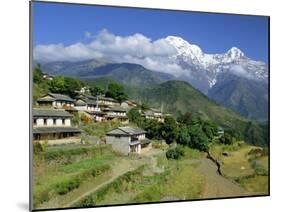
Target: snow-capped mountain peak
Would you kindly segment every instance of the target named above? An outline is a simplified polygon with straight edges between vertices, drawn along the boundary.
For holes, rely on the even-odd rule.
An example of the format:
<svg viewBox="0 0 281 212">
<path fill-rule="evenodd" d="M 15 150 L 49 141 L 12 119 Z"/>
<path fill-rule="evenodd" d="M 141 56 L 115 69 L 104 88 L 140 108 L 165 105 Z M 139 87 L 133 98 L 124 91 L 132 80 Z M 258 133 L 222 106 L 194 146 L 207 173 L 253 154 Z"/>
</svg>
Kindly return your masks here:
<svg viewBox="0 0 281 212">
<path fill-rule="evenodd" d="M 228 56 L 232 59 L 235 60 L 233 59 L 238 59 L 245 56 L 245 55 L 240 49 L 236 47 L 232 47 L 226 54 Z"/>
<path fill-rule="evenodd" d="M 218 54 L 210 54 L 204 53 L 200 47 L 194 44 L 192 44 L 180 37 L 174 36 L 169 36 L 164 39 L 176 49 L 176 54 L 170 57 L 170 59 L 182 67 L 183 70 L 187 70 L 189 80 L 196 84 L 195 81 L 199 83 L 197 87 L 204 92 L 207 92 L 206 87 L 202 89 L 200 87 L 204 78 L 209 88 L 213 87 L 217 82 L 217 77 L 221 74 L 233 74 L 250 79 L 259 80 L 266 80 L 268 76 L 267 71 L 267 66 L 264 62 L 252 60 L 245 55 L 239 48 L 235 47 L 230 48 L 227 52 Z"/>
<path fill-rule="evenodd" d="M 186 55 L 194 58 L 202 56 L 203 53 L 200 47 L 196 46 L 198 45 L 191 44 L 187 41 L 180 37 L 174 36 L 167 36 L 165 40 L 169 42 L 171 45 L 175 47 L 179 55 L 180 54 L 184 54 Z"/>
</svg>

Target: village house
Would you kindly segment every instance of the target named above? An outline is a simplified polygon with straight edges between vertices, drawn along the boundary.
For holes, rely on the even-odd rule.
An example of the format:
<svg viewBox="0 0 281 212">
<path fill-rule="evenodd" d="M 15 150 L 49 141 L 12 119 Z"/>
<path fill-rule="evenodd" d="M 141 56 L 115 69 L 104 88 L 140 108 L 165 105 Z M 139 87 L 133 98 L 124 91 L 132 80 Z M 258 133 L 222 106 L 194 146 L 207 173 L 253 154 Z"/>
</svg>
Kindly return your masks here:
<svg viewBox="0 0 281 212">
<path fill-rule="evenodd" d="M 90 88 L 86 86 L 84 87 L 82 87 L 79 92 L 79 93 L 83 94 L 90 93 Z"/>
<path fill-rule="evenodd" d="M 131 153 L 135 153 L 139 154 L 148 150 L 151 146 L 151 141 L 145 137 L 146 131 L 139 128 L 125 127 L 119 127 L 117 128 L 112 130 L 106 133 L 106 142 L 107 144 L 111 144 L 114 151 L 127 155 Z"/>
<path fill-rule="evenodd" d="M 72 127 L 71 122 L 72 115 L 64 110 L 60 109 L 53 109 L 33 108 L 33 139 L 36 141 L 46 141 L 50 144 L 54 144 L 73 143 L 80 141 L 79 134 L 82 132 L 78 128 Z"/>
<path fill-rule="evenodd" d="M 224 130 L 220 125 L 217 130 L 217 134 L 220 136 L 224 135 Z"/>
<path fill-rule="evenodd" d="M 126 123 L 128 122 L 128 118 L 126 112 L 127 114 L 126 110 L 120 107 L 107 107 L 109 108 L 105 108 L 104 111 L 106 113 L 105 118 L 105 120 L 109 120 L 116 119 L 122 122 Z"/>
<path fill-rule="evenodd" d="M 37 100 L 38 105 L 41 106 L 46 106 L 56 108 L 70 107 L 74 107 L 74 100 L 68 96 L 60 94 L 50 93 L 48 93 Z"/>
<path fill-rule="evenodd" d="M 99 122 L 107 121 L 106 120 L 105 118 L 106 114 L 106 113 L 102 111 L 87 111 L 87 114 L 91 115 L 91 117 L 92 117 L 94 121 Z"/>
<path fill-rule="evenodd" d="M 121 107 L 126 109 L 130 109 L 137 106 L 137 103 L 131 100 L 127 100 L 121 103 Z"/>
<path fill-rule="evenodd" d="M 81 98 L 76 101 L 74 105 L 75 105 L 74 107 L 79 111 L 91 111 L 100 112 L 101 110 L 101 109 L 96 101 L 88 98 L 83 98 L 83 99 Z"/>
<path fill-rule="evenodd" d="M 150 109 L 150 110 L 143 112 L 143 116 L 147 119 L 151 119 L 156 120 L 159 122 L 162 122 L 163 124 L 165 117 L 165 115 L 160 111 L 156 109 Z"/>
<path fill-rule="evenodd" d="M 47 73 L 42 73 L 43 75 L 43 79 L 47 80 L 51 80 L 49 81 L 53 80 L 54 76 L 50 75 Z"/>
<path fill-rule="evenodd" d="M 99 97 L 94 97 L 96 98 L 98 103 L 102 105 L 113 106 L 119 105 L 118 101 L 112 98 L 103 96 L 97 96 Z"/>
</svg>

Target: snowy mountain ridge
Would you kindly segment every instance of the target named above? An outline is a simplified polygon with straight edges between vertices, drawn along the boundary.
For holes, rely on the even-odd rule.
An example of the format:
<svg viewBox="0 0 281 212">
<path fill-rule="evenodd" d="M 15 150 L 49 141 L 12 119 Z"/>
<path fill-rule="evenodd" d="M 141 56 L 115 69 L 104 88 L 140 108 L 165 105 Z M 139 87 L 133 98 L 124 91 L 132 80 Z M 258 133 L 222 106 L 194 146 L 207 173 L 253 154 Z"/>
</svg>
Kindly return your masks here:
<svg viewBox="0 0 281 212">
<path fill-rule="evenodd" d="M 229 73 L 237 75 L 250 79 L 255 80 L 259 80 L 266 81 L 268 77 L 267 65 L 263 62 L 253 60 L 249 58 L 237 47 L 233 47 L 225 53 L 219 54 L 208 54 L 204 53 L 200 47 L 196 45 L 192 44 L 180 37 L 174 36 L 169 36 L 164 39 L 176 49 L 177 54 L 173 55 L 170 59 L 174 60 L 178 64 L 184 69 L 192 73 L 191 75 L 198 77 L 198 74 L 204 78 L 205 77 L 209 84 L 209 88 L 215 85 L 217 81 L 217 76 L 221 73 Z"/>
</svg>

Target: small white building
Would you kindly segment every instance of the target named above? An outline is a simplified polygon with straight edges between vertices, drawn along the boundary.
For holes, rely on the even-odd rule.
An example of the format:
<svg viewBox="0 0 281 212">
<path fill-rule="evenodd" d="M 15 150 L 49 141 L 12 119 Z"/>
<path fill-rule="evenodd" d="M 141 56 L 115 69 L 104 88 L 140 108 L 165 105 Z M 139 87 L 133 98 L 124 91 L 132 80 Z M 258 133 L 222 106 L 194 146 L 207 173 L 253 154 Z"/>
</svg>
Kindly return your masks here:
<svg viewBox="0 0 281 212">
<path fill-rule="evenodd" d="M 105 108 L 104 111 L 106 113 L 105 118 L 105 120 L 109 120 L 116 119 L 122 122 L 126 123 L 128 122 L 127 111 L 124 109 L 120 107 L 107 107 L 109 108 Z"/>
<path fill-rule="evenodd" d="M 71 122 L 72 115 L 64 110 L 58 109 L 48 109 L 36 108 L 34 109 L 33 110 L 33 139 L 38 141 L 47 140 L 48 142 L 52 140 L 58 140 L 67 138 L 72 137 L 77 137 L 81 132 L 78 128 L 72 127 Z M 60 141 L 56 142 L 60 144 Z"/>
<path fill-rule="evenodd" d="M 104 105 L 111 106 L 115 106 L 119 105 L 118 101 L 112 98 L 103 96 L 99 96 L 94 98 L 98 99 L 97 100 L 99 104 Z"/>
<path fill-rule="evenodd" d="M 139 128 L 125 127 L 119 127 L 110 131 L 106 134 L 106 142 L 107 144 L 111 144 L 114 151 L 124 154 L 135 153 L 140 154 L 143 148 L 144 149 L 149 148 L 151 145 L 151 141 L 145 137 L 146 131 L 143 130 Z"/>
<path fill-rule="evenodd" d="M 143 116 L 147 119 L 151 119 L 156 120 L 159 122 L 162 122 L 163 124 L 165 117 L 165 116 L 161 111 L 154 109 L 153 109 L 143 112 Z"/>
<path fill-rule="evenodd" d="M 76 105 L 73 107 L 79 111 L 88 111 L 93 112 L 91 111 L 100 112 L 101 110 L 101 108 L 100 108 L 95 100 L 84 98 L 83 99 L 81 98 L 76 101 L 74 105 Z"/>
<path fill-rule="evenodd" d="M 72 107 L 74 107 L 74 100 L 68 96 L 62 94 L 48 93 L 37 100 L 38 105 L 41 106 L 49 106 L 55 108 Z"/>
</svg>

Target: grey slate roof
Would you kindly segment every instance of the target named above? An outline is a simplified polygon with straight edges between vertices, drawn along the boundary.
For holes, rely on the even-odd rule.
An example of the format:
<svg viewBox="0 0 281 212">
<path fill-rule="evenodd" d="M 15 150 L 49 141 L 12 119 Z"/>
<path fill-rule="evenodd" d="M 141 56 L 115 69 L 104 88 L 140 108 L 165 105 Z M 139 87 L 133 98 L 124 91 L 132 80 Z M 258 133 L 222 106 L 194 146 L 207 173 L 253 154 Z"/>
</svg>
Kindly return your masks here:
<svg viewBox="0 0 281 212">
<path fill-rule="evenodd" d="M 86 106 L 86 104 L 84 100 L 79 99 L 75 102 L 75 106 Z"/>
<path fill-rule="evenodd" d="M 146 138 L 146 139 L 139 140 L 141 141 L 141 144 L 147 144 L 151 143 L 151 140 L 150 140 Z"/>
<path fill-rule="evenodd" d="M 119 127 L 117 128 L 112 130 L 106 133 L 108 134 L 105 135 L 109 135 L 130 136 L 137 135 L 146 133 L 147 132 L 139 128 L 125 127 Z"/>
<path fill-rule="evenodd" d="M 72 115 L 66 111 L 65 110 L 55 109 L 46 109 L 38 108 L 34 108 L 33 111 L 33 117 L 72 117 Z"/>
<path fill-rule="evenodd" d="M 61 101 L 74 102 L 74 100 L 68 96 L 67 95 L 52 93 L 48 93 L 48 94 L 42 97 L 37 100 L 39 102 L 53 101 L 57 100 L 55 101 Z"/>
<path fill-rule="evenodd" d="M 110 107 L 103 110 L 108 111 L 121 112 L 125 112 L 127 111 L 123 108 L 119 107 Z"/>
<path fill-rule="evenodd" d="M 79 133 L 82 131 L 77 128 L 71 127 L 37 127 L 39 128 L 34 128 L 33 130 L 33 134 L 40 134 L 57 133 L 61 133 L 68 132 Z"/>
</svg>

